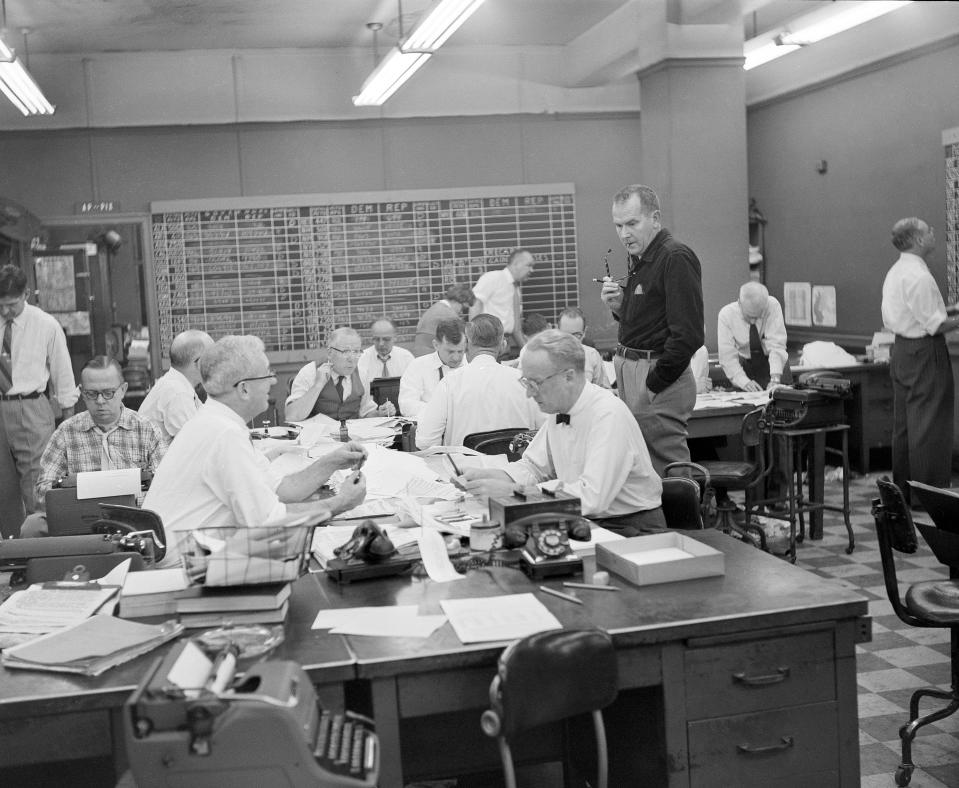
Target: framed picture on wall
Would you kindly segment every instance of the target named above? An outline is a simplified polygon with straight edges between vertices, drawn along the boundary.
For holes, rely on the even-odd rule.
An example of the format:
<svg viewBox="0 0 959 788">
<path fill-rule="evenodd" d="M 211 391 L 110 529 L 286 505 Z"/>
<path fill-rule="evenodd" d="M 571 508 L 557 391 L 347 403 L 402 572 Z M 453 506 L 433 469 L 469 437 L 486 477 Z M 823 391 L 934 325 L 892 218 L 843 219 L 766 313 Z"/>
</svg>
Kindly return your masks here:
<svg viewBox="0 0 959 788">
<path fill-rule="evenodd" d="M 812 286 L 812 317 L 813 325 L 829 327 L 837 326 L 836 303 L 836 290 L 834 286 Z"/>
<path fill-rule="evenodd" d="M 811 314 L 811 284 L 807 282 L 784 282 L 784 320 L 787 325 L 812 326 Z"/>
</svg>

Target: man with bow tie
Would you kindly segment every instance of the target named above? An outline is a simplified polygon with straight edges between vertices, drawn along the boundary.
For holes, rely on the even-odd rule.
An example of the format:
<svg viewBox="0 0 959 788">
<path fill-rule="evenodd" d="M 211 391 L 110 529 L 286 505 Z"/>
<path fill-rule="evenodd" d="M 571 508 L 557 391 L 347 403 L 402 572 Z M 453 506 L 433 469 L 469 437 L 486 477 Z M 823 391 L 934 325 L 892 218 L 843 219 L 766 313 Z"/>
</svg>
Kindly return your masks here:
<svg viewBox="0 0 959 788">
<path fill-rule="evenodd" d="M 651 462 L 649 453 L 635 418 L 625 403 L 610 391 L 585 381 L 585 357 L 581 344 L 569 334 L 551 329 L 538 334 L 529 341 L 521 358 L 522 384 L 544 414 L 550 414 L 518 462 L 510 463 L 506 470 L 467 469 L 462 482 L 471 493 L 485 495 L 509 495 L 517 485 L 534 484 L 556 479 L 562 482 L 563 490 L 581 499 L 583 515 L 626 536 L 662 531 L 667 527 L 661 506 L 662 483 Z"/>
</svg>

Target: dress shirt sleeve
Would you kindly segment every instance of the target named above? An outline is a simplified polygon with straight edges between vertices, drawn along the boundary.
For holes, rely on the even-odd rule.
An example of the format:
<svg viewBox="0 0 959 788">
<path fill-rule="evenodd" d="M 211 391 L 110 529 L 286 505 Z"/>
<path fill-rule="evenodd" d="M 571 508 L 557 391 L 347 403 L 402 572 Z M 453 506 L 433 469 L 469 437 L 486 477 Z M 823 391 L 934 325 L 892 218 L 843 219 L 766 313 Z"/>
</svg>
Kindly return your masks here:
<svg viewBox="0 0 959 788">
<path fill-rule="evenodd" d="M 148 422 L 153 433 L 147 438 L 149 445 L 147 470 L 155 474 L 169 446 L 161 432 L 152 422 Z"/>
<path fill-rule="evenodd" d="M 545 427 L 539 430 L 525 450 L 521 459 L 506 466 L 506 472 L 516 483 L 523 485 L 529 485 L 551 480 L 556 478 L 557 474 L 550 460 L 548 442 L 547 430 Z"/>
<path fill-rule="evenodd" d="M 666 318 L 669 332 L 665 344 L 663 354 L 650 369 L 647 378 L 647 386 L 652 393 L 659 393 L 678 379 L 688 367 L 691 357 L 704 342 L 704 329 L 702 284 L 699 264 L 691 250 L 683 247 L 672 252 L 666 266 L 664 286 L 667 295 Z"/>
<path fill-rule="evenodd" d="M 197 409 L 194 395 L 190 393 L 177 391 L 168 401 L 162 415 L 164 426 L 169 433 L 175 436 L 182 428 L 186 422 L 196 415 Z"/>
<path fill-rule="evenodd" d="M 495 272 L 489 271 L 481 276 L 474 287 L 472 288 L 475 299 L 486 305 L 492 296 L 495 289 Z"/>
<path fill-rule="evenodd" d="M 368 389 L 370 381 L 373 377 L 376 377 L 371 368 L 373 359 L 375 359 L 375 349 L 369 348 L 361 354 L 357 364 L 357 371 L 364 386 Z M 373 352 L 368 352 L 373 349 Z"/>
<path fill-rule="evenodd" d="M 215 496 L 231 510 L 239 526 L 248 527 L 262 526 L 277 521 L 286 515 L 286 507 L 279 499 L 271 486 L 271 477 L 268 461 L 254 449 L 247 438 L 239 430 L 227 430 L 218 438 L 222 443 L 219 451 L 212 452 L 202 471 L 204 478 Z"/>
<path fill-rule="evenodd" d="M 41 506 L 43 505 L 46 492 L 52 488 L 58 479 L 66 475 L 68 470 L 65 435 L 63 429 L 57 429 L 51 437 L 41 457 L 40 468 L 35 490 Z"/>
<path fill-rule="evenodd" d="M 771 375 L 781 375 L 788 361 L 787 342 L 787 336 L 782 309 L 776 298 L 769 296 L 767 311 L 763 329 L 764 348 L 768 357 Z"/>
<path fill-rule="evenodd" d="M 928 272 L 923 276 L 907 280 L 904 284 L 904 300 L 908 308 L 916 319 L 930 336 L 937 333 L 941 324 L 947 317 L 943 299 L 933 276 Z"/>
<path fill-rule="evenodd" d="M 297 411 L 302 413 L 293 419 L 289 414 L 285 414 L 286 419 L 295 421 L 307 418 L 317 399 L 319 391 L 329 378 L 329 367 L 325 364 L 318 368 L 316 364 L 311 362 L 300 370 L 293 382 L 290 395 L 286 400 L 285 406 L 287 411 L 292 403 L 298 403 Z M 307 394 L 318 382 L 321 387 L 312 395 Z"/>
<path fill-rule="evenodd" d="M 718 359 L 727 377 L 735 388 L 743 389 L 750 379 L 742 368 L 735 340 L 735 334 L 733 322 L 736 316 L 730 314 L 730 310 L 723 308 L 719 313 L 717 325 L 717 335 Z"/>
<path fill-rule="evenodd" d="M 424 449 L 443 444 L 448 421 L 448 402 L 450 395 L 447 378 L 444 378 L 438 385 L 428 403 L 422 403 L 417 419 L 416 434 L 416 443 L 418 448 Z"/>
<path fill-rule="evenodd" d="M 361 382 L 363 389 L 359 410 L 359 416 L 362 418 L 374 414 L 378 406 L 372 398 L 370 391 L 368 382 L 364 381 L 361 375 Z"/>
<path fill-rule="evenodd" d="M 424 376 L 425 365 L 417 364 L 408 368 L 401 377 L 398 401 L 400 412 L 406 417 L 417 419 L 423 408 Z"/>
<path fill-rule="evenodd" d="M 583 467 L 577 480 L 563 486 L 566 491 L 581 498 L 582 514 L 587 517 L 602 515 L 608 511 L 613 501 L 622 489 L 631 470 L 636 462 L 638 450 L 633 444 L 635 432 L 625 429 L 614 412 L 607 411 L 591 421 L 589 435 L 585 442 L 586 450 Z"/>
<path fill-rule="evenodd" d="M 74 407 L 79 397 L 79 389 L 75 381 L 70 357 L 64 332 L 58 324 L 52 328 L 50 341 L 47 348 L 47 358 L 55 396 L 61 408 L 70 408 Z"/>
</svg>

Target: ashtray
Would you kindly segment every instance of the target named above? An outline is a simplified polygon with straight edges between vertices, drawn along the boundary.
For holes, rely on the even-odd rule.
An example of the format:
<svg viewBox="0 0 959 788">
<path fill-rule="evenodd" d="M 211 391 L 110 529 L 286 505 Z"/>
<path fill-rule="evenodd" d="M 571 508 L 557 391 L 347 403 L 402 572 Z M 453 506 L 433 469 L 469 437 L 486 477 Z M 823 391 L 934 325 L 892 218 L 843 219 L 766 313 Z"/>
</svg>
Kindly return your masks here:
<svg viewBox="0 0 959 788">
<path fill-rule="evenodd" d="M 205 631 L 193 639 L 208 653 L 218 653 L 232 644 L 238 649 L 237 661 L 254 660 L 270 652 L 284 641 L 284 631 L 282 626 L 267 627 L 259 625 L 239 625 L 221 627 Z"/>
</svg>

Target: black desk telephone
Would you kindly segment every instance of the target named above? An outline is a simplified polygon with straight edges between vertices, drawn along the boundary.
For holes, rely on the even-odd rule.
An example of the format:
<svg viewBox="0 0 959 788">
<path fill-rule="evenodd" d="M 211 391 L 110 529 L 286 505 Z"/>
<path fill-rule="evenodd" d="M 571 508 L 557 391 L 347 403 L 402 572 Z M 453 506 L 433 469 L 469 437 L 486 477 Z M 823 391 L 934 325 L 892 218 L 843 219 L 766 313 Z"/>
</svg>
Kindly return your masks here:
<svg viewBox="0 0 959 788">
<path fill-rule="evenodd" d="M 349 540 L 334 550 L 335 558 L 328 561 L 325 568 L 328 577 L 342 583 L 352 581 L 399 574 L 409 570 L 416 560 L 408 557 L 400 557 L 393 543 L 381 527 L 371 520 L 367 520 L 355 528 Z"/>
<path fill-rule="evenodd" d="M 583 568 L 582 559 L 574 553 L 570 545 L 570 539 L 588 542 L 591 537 L 590 524 L 584 518 L 565 512 L 540 512 L 517 519 L 506 526 L 504 533 L 504 545 L 509 548 L 522 547 L 520 563 L 523 571 L 537 580 L 552 576 L 580 573 Z"/>
</svg>

